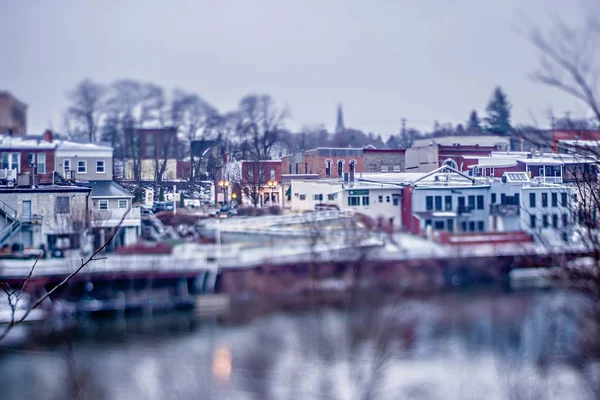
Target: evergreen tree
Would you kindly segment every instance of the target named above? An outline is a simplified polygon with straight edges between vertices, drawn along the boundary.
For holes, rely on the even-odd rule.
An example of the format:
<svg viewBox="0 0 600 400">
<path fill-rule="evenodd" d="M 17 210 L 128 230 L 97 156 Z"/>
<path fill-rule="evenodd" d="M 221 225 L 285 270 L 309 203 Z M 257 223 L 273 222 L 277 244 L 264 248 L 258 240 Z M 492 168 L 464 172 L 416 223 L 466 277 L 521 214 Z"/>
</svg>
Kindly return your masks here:
<svg viewBox="0 0 600 400">
<path fill-rule="evenodd" d="M 507 135 L 511 130 L 510 120 L 511 106 L 507 99 L 506 95 L 499 86 L 494 91 L 486 109 L 487 117 L 485 118 L 487 131 L 494 134 Z"/>
<path fill-rule="evenodd" d="M 398 149 L 399 147 L 399 143 L 397 138 L 393 135 L 391 135 L 386 142 L 386 148 L 391 149 Z"/>
<path fill-rule="evenodd" d="M 470 133 L 479 133 L 482 131 L 480 118 L 479 117 L 477 111 L 473 110 L 472 110 L 467 123 L 467 132 Z"/>
</svg>

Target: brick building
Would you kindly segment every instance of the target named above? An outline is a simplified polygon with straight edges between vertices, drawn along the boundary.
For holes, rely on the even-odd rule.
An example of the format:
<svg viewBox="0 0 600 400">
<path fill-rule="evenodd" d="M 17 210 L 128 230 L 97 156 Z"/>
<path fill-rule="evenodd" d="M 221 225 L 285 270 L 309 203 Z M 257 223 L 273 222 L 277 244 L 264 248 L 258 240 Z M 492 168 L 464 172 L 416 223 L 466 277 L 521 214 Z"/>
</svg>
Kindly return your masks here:
<svg viewBox="0 0 600 400">
<path fill-rule="evenodd" d="M 215 195 L 217 203 L 234 203 L 238 205 L 277 206 L 282 206 L 283 187 L 282 182 L 282 161 L 278 160 L 266 160 L 256 161 L 246 160 L 228 163 L 219 171 L 215 175 Z"/>
<path fill-rule="evenodd" d="M 315 149 L 306 151 L 287 156 L 282 159 L 282 169 L 285 174 L 292 175 L 310 175 L 315 174 L 322 178 L 340 178 L 348 181 L 352 165 L 356 174 L 364 171 L 364 157 L 362 148 L 317 148 Z"/>
<path fill-rule="evenodd" d="M 52 181 L 52 174 L 55 169 L 55 149 L 57 145 L 53 140 L 52 132 L 47 131 L 38 139 L 31 139 L 9 135 L 4 135 L 0 136 L 0 169 L 5 175 L 12 174 L 16 180 L 17 176 L 22 182 L 26 181 L 31 182 L 35 174 L 35 183 L 48 183 Z"/>
<path fill-rule="evenodd" d="M 363 152 L 364 164 L 364 172 L 381 172 L 385 173 L 390 172 L 405 172 L 405 149 L 376 149 L 372 147 L 366 147 Z"/>
<path fill-rule="evenodd" d="M 124 179 L 129 180 L 154 181 L 158 178 L 156 177 L 157 163 L 162 166 L 162 162 L 166 164 L 162 178 L 163 182 L 178 179 L 188 179 L 190 170 L 189 162 L 179 160 L 178 153 L 180 145 L 177 135 L 177 128 L 156 128 L 126 129 L 124 132 L 124 141 L 123 145 L 124 155 Z"/>
<path fill-rule="evenodd" d="M 19 100 L 10 93 L 5 91 L 0 91 L 0 134 L 10 132 L 17 135 L 25 135 L 27 132 L 27 105 Z"/>
</svg>

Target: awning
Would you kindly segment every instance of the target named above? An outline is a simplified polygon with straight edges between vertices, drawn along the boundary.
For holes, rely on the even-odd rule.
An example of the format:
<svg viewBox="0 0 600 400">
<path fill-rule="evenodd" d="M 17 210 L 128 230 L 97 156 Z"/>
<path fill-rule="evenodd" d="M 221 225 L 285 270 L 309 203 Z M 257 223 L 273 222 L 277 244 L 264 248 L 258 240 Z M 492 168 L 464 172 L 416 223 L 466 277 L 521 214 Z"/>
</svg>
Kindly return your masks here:
<svg viewBox="0 0 600 400">
<path fill-rule="evenodd" d="M 285 193 L 285 196 L 289 196 L 287 197 L 291 196 L 291 186 L 289 187 L 288 188 Z"/>
</svg>

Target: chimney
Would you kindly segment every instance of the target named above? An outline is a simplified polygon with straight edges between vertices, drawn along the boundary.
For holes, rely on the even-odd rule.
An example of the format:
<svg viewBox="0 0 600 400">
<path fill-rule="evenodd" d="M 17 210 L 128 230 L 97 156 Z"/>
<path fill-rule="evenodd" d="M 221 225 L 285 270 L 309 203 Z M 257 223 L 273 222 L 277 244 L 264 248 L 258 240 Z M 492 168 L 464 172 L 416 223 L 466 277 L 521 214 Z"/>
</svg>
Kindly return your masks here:
<svg viewBox="0 0 600 400">
<path fill-rule="evenodd" d="M 43 139 L 45 142 L 52 143 L 53 139 L 53 135 L 51 130 L 46 130 L 43 135 Z"/>
</svg>

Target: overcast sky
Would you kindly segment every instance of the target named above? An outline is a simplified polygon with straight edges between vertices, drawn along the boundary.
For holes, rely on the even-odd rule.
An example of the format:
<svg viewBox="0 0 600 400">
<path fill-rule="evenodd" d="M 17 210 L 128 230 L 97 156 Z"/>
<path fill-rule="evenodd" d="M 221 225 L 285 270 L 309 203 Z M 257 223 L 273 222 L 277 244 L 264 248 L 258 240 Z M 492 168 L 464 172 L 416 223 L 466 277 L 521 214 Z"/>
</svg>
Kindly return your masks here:
<svg viewBox="0 0 600 400">
<path fill-rule="evenodd" d="M 434 121 L 458 123 L 466 120 L 471 108 L 483 112 L 494 86 L 502 85 L 513 105 L 513 122 L 547 124 L 547 112 L 551 107 L 556 114 L 583 112 L 583 108 L 560 93 L 531 81 L 528 76 L 535 68 L 538 58 L 532 46 L 515 32 L 527 18 L 539 21 L 547 20 L 549 11 L 558 10 L 563 14 L 574 14 L 575 6 L 564 0 L 216 0 L 37 1 L 0 0 L 0 89 L 7 89 L 29 105 L 29 131 L 34 134 L 50 126 L 57 130 L 62 127 L 60 115 L 67 105 L 66 92 L 84 77 L 104 82 L 126 77 L 155 82 L 169 89 L 177 87 L 197 93 L 221 110 L 233 109 L 241 97 L 250 92 L 269 93 L 281 104 L 287 105 L 293 114 L 287 126 L 296 130 L 305 124 L 324 123 L 328 129 L 334 129 L 337 103 L 343 104 L 346 125 L 387 136 L 399 130 L 402 118 L 407 118 L 407 125 L 430 130 Z"/>
</svg>

